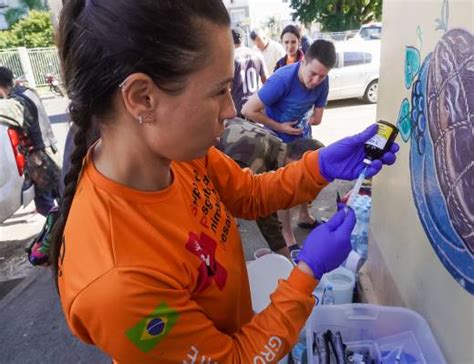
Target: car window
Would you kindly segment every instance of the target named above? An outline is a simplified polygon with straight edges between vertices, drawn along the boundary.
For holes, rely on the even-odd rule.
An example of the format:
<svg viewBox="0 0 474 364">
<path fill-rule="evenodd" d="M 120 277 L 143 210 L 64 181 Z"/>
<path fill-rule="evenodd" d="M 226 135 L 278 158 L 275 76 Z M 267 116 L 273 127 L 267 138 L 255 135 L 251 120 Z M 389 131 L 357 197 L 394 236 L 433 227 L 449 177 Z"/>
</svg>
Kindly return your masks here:
<svg viewBox="0 0 474 364">
<path fill-rule="evenodd" d="M 343 55 L 343 67 L 353 66 L 358 65 L 364 64 L 371 63 L 372 59 L 372 55 L 370 53 L 360 52 L 344 52 Z"/>
<path fill-rule="evenodd" d="M 380 39 L 381 37 L 381 28 L 379 27 L 374 27 L 376 26 L 372 27 L 366 27 L 361 29 L 360 32 L 360 36 L 361 38 L 366 40 L 375 39 Z"/>
</svg>

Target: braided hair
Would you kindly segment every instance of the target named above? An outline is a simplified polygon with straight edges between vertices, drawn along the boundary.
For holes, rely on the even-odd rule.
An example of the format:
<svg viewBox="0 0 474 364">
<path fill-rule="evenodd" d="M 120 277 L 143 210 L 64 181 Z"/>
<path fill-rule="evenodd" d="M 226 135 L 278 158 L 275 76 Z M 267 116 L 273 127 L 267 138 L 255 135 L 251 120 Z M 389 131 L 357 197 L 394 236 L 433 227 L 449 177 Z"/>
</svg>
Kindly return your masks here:
<svg viewBox="0 0 474 364">
<path fill-rule="evenodd" d="M 52 232 L 50 260 L 56 279 L 60 275 L 59 262 L 64 253 L 64 231 L 79 180 L 84 158 L 88 149 L 87 138 L 93 128 L 113 112 L 113 99 L 119 89 L 119 85 L 132 73 L 146 73 L 160 89 L 171 94 L 178 94 L 183 91 L 188 76 L 206 66 L 209 61 L 208 56 L 209 39 L 203 26 L 203 22 L 230 27 L 229 16 L 221 0 L 179 0 L 167 1 L 145 0 L 136 1 L 124 0 L 65 0 L 60 19 L 57 40 L 64 82 L 71 102 L 69 108 L 70 116 L 77 129 L 74 139 L 75 146 L 70 158 L 70 167 L 64 179 L 64 191 L 60 206 L 60 213 Z"/>
</svg>

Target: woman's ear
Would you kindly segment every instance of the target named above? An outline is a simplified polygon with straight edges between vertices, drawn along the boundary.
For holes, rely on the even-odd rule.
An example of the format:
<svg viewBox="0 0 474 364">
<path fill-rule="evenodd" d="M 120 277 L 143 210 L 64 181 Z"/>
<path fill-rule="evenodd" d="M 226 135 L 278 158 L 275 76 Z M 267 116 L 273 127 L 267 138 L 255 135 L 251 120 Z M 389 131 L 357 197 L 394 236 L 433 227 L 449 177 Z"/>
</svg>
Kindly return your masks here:
<svg viewBox="0 0 474 364">
<path fill-rule="evenodd" d="M 158 99 L 156 91 L 156 86 L 153 80 L 145 74 L 141 73 L 134 73 L 129 76 L 120 84 L 121 94 L 121 98 L 128 113 L 136 120 L 140 123 L 150 123 L 146 119 L 153 115 L 155 110 L 158 105 Z"/>
</svg>

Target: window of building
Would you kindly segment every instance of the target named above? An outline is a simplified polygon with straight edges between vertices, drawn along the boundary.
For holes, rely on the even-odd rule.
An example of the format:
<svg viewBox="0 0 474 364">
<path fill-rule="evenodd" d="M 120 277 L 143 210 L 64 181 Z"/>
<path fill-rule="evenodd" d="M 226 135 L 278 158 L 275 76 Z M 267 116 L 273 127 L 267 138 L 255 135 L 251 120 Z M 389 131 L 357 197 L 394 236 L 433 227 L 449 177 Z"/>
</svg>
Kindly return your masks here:
<svg viewBox="0 0 474 364">
<path fill-rule="evenodd" d="M 231 21 L 234 23 L 242 21 L 246 17 L 245 10 L 243 9 L 237 9 L 235 10 L 230 10 L 230 13 Z"/>
</svg>

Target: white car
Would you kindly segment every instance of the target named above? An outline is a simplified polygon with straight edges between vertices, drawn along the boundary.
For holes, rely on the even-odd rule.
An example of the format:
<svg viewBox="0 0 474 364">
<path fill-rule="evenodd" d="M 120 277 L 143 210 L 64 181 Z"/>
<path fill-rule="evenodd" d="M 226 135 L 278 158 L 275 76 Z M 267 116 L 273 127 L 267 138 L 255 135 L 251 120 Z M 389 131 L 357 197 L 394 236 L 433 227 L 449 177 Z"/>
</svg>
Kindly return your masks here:
<svg viewBox="0 0 474 364">
<path fill-rule="evenodd" d="M 363 40 L 359 41 L 349 40 L 351 41 L 337 42 L 335 44 L 337 59 L 335 67 L 329 73 L 329 89 L 328 101 L 351 98 L 361 98 L 368 103 L 376 103 L 378 94 L 378 85 L 380 62 L 380 41 L 376 40 L 368 42 Z"/>
<path fill-rule="evenodd" d="M 363 25 L 362 25 L 358 32 L 354 36 L 353 40 L 380 40 L 382 35 L 382 23 L 371 23 Z"/>
<path fill-rule="evenodd" d="M 27 179 L 25 179 L 24 170 L 24 157 L 21 151 L 19 136 L 17 131 L 7 125 L 0 123 L 0 167 L 1 171 L 0 176 L 0 223 L 7 219 L 17 211 L 22 206 L 28 205 L 34 199 L 34 185 Z"/>
</svg>

